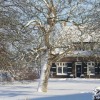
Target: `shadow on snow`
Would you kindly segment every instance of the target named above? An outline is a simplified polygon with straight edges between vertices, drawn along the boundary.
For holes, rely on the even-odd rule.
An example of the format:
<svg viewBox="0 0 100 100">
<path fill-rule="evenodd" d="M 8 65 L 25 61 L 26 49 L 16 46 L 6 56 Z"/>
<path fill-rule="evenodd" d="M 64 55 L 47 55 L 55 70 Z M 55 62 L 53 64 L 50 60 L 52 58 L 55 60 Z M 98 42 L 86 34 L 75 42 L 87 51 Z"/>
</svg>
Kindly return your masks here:
<svg viewBox="0 0 100 100">
<path fill-rule="evenodd" d="M 79 93 L 81 94 L 75 94 L 67 95 L 63 95 L 57 96 L 59 95 L 56 96 L 47 97 L 37 98 L 33 98 L 28 100 L 92 100 L 92 93 Z"/>
</svg>

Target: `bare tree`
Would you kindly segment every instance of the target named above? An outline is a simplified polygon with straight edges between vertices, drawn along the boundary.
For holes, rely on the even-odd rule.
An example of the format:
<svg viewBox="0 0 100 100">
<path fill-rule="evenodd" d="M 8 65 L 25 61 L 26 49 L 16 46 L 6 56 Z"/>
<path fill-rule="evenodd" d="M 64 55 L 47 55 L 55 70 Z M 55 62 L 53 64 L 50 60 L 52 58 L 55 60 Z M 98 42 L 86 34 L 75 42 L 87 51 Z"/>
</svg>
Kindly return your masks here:
<svg viewBox="0 0 100 100">
<path fill-rule="evenodd" d="M 19 5 L 17 1 L 13 2 L 12 0 L 6 0 L 8 1 L 1 0 L 0 3 L 0 70 L 8 71 L 12 74 L 17 77 L 16 70 L 16 69 L 20 69 L 19 70 L 23 68 L 23 69 L 27 69 L 27 66 L 31 65 L 32 67 L 32 64 L 31 64 L 34 59 L 29 61 L 26 60 L 25 57 L 29 52 L 28 49 L 32 49 L 35 43 L 33 43 L 34 38 L 32 34 L 31 35 L 31 30 L 23 27 L 25 25 L 25 21 L 29 20 L 31 15 L 30 15 L 29 11 L 27 14 L 27 5 L 25 7 L 25 12 L 21 10 L 23 8 L 20 5 L 20 4 L 24 6 L 24 2 L 23 0 L 21 4 L 19 1 Z M 31 54 L 27 56 L 29 57 L 30 55 L 32 56 Z M 27 16 L 29 17 L 24 17 Z M 27 2 L 25 3 L 27 4 Z M 24 68 L 23 67 L 24 65 Z"/>
<path fill-rule="evenodd" d="M 37 0 L 15 0 L 10 0 L 6 2 L 6 3 L 2 1 L 4 4 L 1 5 L 3 9 L 6 8 L 8 8 L 2 12 L 8 11 L 9 13 L 9 9 L 11 11 L 10 14 L 11 19 L 10 19 L 12 23 L 9 25 L 11 26 L 10 31 L 13 35 L 10 36 L 15 36 L 11 39 L 8 40 L 12 40 L 11 43 L 14 48 L 13 48 L 15 55 L 17 54 L 15 52 L 18 52 L 19 55 L 16 57 L 20 57 L 18 58 L 22 63 L 22 60 L 25 61 L 25 56 L 23 52 L 22 51 L 26 52 L 26 50 L 29 54 L 29 48 L 31 54 L 29 55 L 30 61 L 36 60 L 37 58 L 41 57 L 41 65 L 42 69 L 41 70 L 41 75 L 38 90 L 40 92 L 47 92 L 48 81 L 50 70 L 51 65 L 53 61 L 56 61 L 62 57 L 67 53 L 71 52 L 73 49 L 72 39 L 69 39 L 70 36 L 71 38 L 70 32 L 72 31 L 69 31 L 67 29 L 64 33 L 63 27 L 67 25 L 67 26 L 71 26 L 72 25 L 76 26 L 79 31 L 80 31 L 80 35 L 77 35 L 77 37 L 81 37 L 80 40 L 84 40 L 82 37 L 82 36 L 86 31 L 88 27 L 87 26 L 91 24 L 87 23 L 87 22 L 90 17 L 89 18 L 86 16 L 89 16 L 94 4 L 93 0 L 92 2 L 88 0 Z M 64 51 L 61 53 L 57 52 L 58 53 L 52 53 L 57 50 L 55 49 L 58 48 L 64 48 Z M 69 34 L 64 34 L 67 30 Z M 12 33 L 12 28 L 15 30 Z M 9 16 L 8 18 L 7 16 L 7 22 L 8 20 Z M 12 26 L 14 26 L 16 27 L 12 27 Z M 61 32 L 62 29 L 62 34 Z M 17 19 L 16 17 L 17 15 Z M 15 34 L 16 32 L 16 36 Z"/>
<path fill-rule="evenodd" d="M 59 0 L 52 1 L 54 0 L 42 0 L 37 2 L 34 0 L 33 9 L 38 13 L 36 17 L 35 19 L 35 17 L 30 21 L 28 22 L 26 26 L 29 26 L 30 24 L 37 28 L 41 33 L 43 37 L 42 43 L 42 47 L 37 50 L 44 50 L 44 54 L 42 58 L 42 69 L 40 81 L 38 89 L 38 91 L 43 92 L 47 92 L 48 78 L 49 78 L 50 68 L 53 61 L 55 61 L 61 57 L 64 56 L 65 53 L 71 51 L 73 49 L 71 45 L 70 46 L 66 43 L 65 45 L 61 44 L 63 43 L 63 40 L 59 40 L 58 45 L 56 42 L 56 45 L 53 41 L 59 37 L 60 37 L 60 34 L 58 33 L 59 34 L 57 38 L 55 38 L 55 32 L 57 32 L 58 31 L 54 31 L 63 27 L 59 26 L 63 23 L 65 24 L 63 25 L 73 24 L 79 29 L 81 29 L 78 27 L 84 24 L 86 19 L 85 18 L 88 12 L 86 11 L 90 9 L 89 8 L 87 2 L 89 1 L 82 1 L 78 0 L 74 1 L 61 0 L 57 1 Z M 58 47 L 62 47 L 60 46 L 66 47 L 65 52 L 63 52 L 57 56 L 52 54 L 52 50 L 53 51 Z M 80 37 L 82 35 L 82 31 L 81 33 Z M 66 38 L 67 40 L 68 43 L 68 38 Z M 63 32 L 62 33 L 63 35 Z"/>
</svg>

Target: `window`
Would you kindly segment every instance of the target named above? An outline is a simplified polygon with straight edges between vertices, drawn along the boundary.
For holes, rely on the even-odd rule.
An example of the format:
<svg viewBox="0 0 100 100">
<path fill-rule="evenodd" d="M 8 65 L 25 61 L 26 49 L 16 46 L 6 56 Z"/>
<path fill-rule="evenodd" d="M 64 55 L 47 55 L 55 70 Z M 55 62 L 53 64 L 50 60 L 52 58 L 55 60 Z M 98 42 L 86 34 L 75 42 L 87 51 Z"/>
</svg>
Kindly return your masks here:
<svg viewBox="0 0 100 100">
<path fill-rule="evenodd" d="M 58 67 L 58 73 L 62 73 L 62 67 Z"/>
<path fill-rule="evenodd" d="M 90 65 L 92 64 L 88 62 L 88 65 Z"/>
<path fill-rule="evenodd" d="M 95 73 L 95 71 L 94 67 L 90 67 L 89 70 L 91 73 Z"/>
<path fill-rule="evenodd" d="M 93 62 L 87 62 L 87 75 L 94 75 L 95 73 L 95 63 Z"/>
<path fill-rule="evenodd" d="M 63 67 L 63 73 L 65 73 L 66 75 L 67 71 L 67 67 Z"/>
<path fill-rule="evenodd" d="M 57 61 L 57 75 L 67 75 L 67 67 L 65 62 L 59 62 L 59 65 Z"/>
<path fill-rule="evenodd" d="M 96 63 L 92 63 L 93 67 L 95 64 Z"/>
<path fill-rule="evenodd" d="M 63 66 L 65 66 L 65 63 L 63 63 Z"/>
</svg>

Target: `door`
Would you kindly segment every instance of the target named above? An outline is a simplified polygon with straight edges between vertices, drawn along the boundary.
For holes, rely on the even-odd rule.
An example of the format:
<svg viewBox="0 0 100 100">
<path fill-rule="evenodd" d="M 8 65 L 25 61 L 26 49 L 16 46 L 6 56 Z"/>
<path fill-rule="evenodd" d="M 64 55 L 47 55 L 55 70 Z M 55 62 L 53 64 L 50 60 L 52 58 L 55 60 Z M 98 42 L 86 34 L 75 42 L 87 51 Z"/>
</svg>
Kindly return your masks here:
<svg viewBox="0 0 100 100">
<path fill-rule="evenodd" d="M 81 65 L 76 65 L 76 77 L 80 77 L 81 76 L 81 72 L 82 70 Z"/>
</svg>

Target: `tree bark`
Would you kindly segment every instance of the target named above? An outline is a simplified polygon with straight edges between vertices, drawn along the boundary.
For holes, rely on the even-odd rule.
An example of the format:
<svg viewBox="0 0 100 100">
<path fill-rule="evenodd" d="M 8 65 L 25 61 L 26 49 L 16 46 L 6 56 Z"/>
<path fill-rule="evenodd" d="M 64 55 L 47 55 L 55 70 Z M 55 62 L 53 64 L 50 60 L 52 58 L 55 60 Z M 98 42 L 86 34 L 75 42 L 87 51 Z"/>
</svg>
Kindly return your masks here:
<svg viewBox="0 0 100 100">
<path fill-rule="evenodd" d="M 44 57 L 42 57 L 41 62 L 41 72 L 40 81 L 38 87 L 38 92 L 47 92 L 48 81 L 50 72 L 51 63 L 49 59 L 49 54 L 48 49 L 44 55 Z"/>
</svg>

